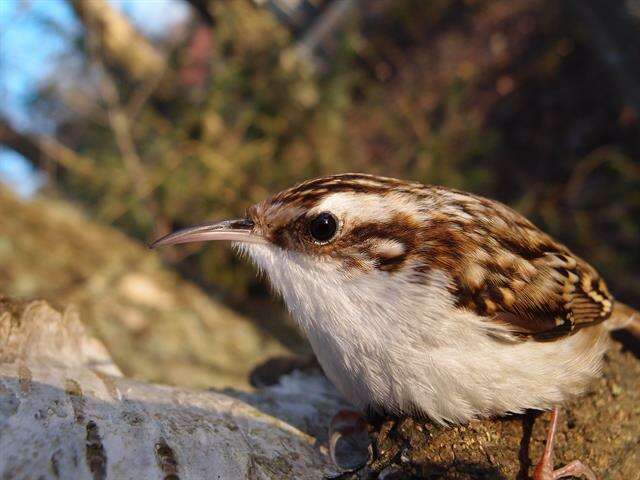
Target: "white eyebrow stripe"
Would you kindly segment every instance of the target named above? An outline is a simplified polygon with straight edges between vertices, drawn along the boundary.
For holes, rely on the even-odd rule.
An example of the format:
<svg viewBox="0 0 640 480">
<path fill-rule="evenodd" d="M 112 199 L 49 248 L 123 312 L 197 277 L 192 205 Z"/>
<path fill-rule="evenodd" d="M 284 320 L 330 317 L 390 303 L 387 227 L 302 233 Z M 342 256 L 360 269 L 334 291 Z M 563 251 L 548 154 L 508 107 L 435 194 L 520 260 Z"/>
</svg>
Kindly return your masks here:
<svg viewBox="0 0 640 480">
<path fill-rule="evenodd" d="M 419 209 L 419 205 L 411 196 L 401 193 L 391 192 L 385 195 L 359 192 L 337 192 L 328 195 L 309 211 L 317 214 L 327 210 L 342 219 L 348 219 L 350 223 L 362 223 L 373 222 L 382 223 L 390 221 L 400 211 L 405 215 L 414 216 L 418 222 L 423 216 Z"/>
</svg>

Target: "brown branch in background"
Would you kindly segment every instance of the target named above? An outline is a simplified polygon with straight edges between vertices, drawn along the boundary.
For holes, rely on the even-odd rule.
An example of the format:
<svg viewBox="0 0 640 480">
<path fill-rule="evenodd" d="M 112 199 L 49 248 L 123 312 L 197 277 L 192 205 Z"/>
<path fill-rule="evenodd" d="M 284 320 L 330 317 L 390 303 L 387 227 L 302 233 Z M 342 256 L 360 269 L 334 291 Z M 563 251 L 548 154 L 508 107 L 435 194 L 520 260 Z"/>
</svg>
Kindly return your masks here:
<svg viewBox="0 0 640 480">
<path fill-rule="evenodd" d="M 356 10 L 360 4 L 360 0 L 337 0 L 332 2 L 322 15 L 310 26 L 304 35 L 289 51 L 285 52 L 285 61 L 290 62 L 300 62 L 314 70 L 321 68 L 323 61 L 317 54 L 322 45 L 339 32 L 345 22 L 352 18 L 352 12 Z"/>
<path fill-rule="evenodd" d="M 107 0 L 69 0 L 72 7 L 85 28 L 96 36 L 102 55 L 109 64 L 123 69 L 133 80 L 145 81 L 162 75 L 166 66 L 165 57 L 141 35 L 137 32 L 124 15 L 108 4 Z"/>
<path fill-rule="evenodd" d="M 196 11 L 200 17 L 207 25 L 212 26 L 215 24 L 215 19 L 213 15 L 211 10 L 212 8 L 213 0 L 186 0 Z"/>
<path fill-rule="evenodd" d="M 100 94 L 106 105 L 109 122 L 117 146 L 122 158 L 126 173 L 127 182 L 131 187 L 138 202 L 142 203 L 149 211 L 152 217 L 159 219 L 157 204 L 151 196 L 153 189 L 149 187 L 149 180 L 136 146 L 134 135 L 133 126 L 127 111 L 122 104 L 117 84 L 102 57 L 103 51 L 100 47 L 99 25 L 94 23 L 95 19 L 88 19 L 85 25 L 86 29 L 87 47 L 89 61 L 99 74 L 98 86 Z M 123 203 L 114 211 L 109 212 L 107 220 L 112 222 L 124 215 L 130 209 L 130 205 Z M 148 80 L 146 84 L 155 84 L 153 80 Z M 156 229 L 160 226 L 156 224 Z"/>
<path fill-rule="evenodd" d="M 610 164 L 613 169 L 617 170 L 622 177 L 631 180 L 636 180 L 640 179 L 640 168 L 630 159 L 613 147 L 608 146 L 604 146 L 592 152 L 577 163 L 572 172 L 564 188 L 564 195 L 568 204 L 574 208 L 578 205 L 588 178 L 597 168 L 604 164 Z"/>
<path fill-rule="evenodd" d="M 32 134 L 19 132 L 5 118 L 0 118 L 0 143 L 20 154 L 30 163 L 37 168 L 50 171 L 51 161 L 59 168 L 87 178 L 92 175 L 93 169 L 92 161 L 78 154 L 54 138 L 41 134 Z"/>
<path fill-rule="evenodd" d="M 137 150 L 133 136 L 132 127 L 127 114 L 121 104 L 119 95 L 116 84 L 103 64 L 93 48 L 90 48 L 92 61 L 100 73 L 99 86 L 100 94 L 107 106 L 109 123 L 113 132 L 115 141 L 122 156 L 126 168 L 133 177 L 137 179 L 136 186 L 137 189 L 141 188 L 146 181 L 141 160 Z"/>
<path fill-rule="evenodd" d="M 126 112 L 129 118 L 134 119 L 137 117 L 149 99 L 158 92 L 160 85 L 165 77 L 159 76 L 148 79 L 132 92 L 126 106 Z"/>
<path fill-rule="evenodd" d="M 163 81 L 166 65 L 163 58 L 130 24 L 127 19 L 102 0 L 96 0 L 89 6 L 83 0 L 70 0 L 74 8 L 84 25 L 86 32 L 88 58 L 93 67 L 97 70 L 99 77 L 98 83 L 100 96 L 105 103 L 110 126 L 117 146 L 122 158 L 128 180 L 137 201 L 144 205 L 154 219 L 154 229 L 156 233 L 167 229 L 166 221 L 161 214 L 153 193 L 161 182 L 150 179 L 137 148 L 133 121 L 146 102 L 156 91 Z M 110 68 L 114 65 L 128 72 L 133 80 L 140 80 L 130 97 L 126 105 L 120 95 L 117 81 Z M 118 220 L 133 207 L 125 201 L 108 213 L 106 220 L 112 222 Z M 144 68 L 148 74 L 142 75 L 131 67 L 140 59 L 152 62 Z"/>
</svg>

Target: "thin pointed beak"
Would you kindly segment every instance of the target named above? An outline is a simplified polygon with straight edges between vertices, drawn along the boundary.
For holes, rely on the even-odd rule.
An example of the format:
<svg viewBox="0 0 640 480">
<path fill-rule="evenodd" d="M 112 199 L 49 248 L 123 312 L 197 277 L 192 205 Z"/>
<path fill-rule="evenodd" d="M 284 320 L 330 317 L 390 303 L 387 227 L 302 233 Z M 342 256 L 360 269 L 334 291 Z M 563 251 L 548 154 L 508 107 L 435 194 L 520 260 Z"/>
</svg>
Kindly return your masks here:
<svg viewBox="0 0 640 480">
<path fill-rule="evenodd" d="M 152 249 L 161 246 L 204 241 L 226 240 L 249 243 L 267 243 L 266 239 L 259 235 L 253 233 L 254 223 L 248 219 L 239 219 L 237 220 L 227 220 L 219 222 L 210 222 L 182 229 L 167 235 L 155 241 L 148 246 Z"/>
</svg>

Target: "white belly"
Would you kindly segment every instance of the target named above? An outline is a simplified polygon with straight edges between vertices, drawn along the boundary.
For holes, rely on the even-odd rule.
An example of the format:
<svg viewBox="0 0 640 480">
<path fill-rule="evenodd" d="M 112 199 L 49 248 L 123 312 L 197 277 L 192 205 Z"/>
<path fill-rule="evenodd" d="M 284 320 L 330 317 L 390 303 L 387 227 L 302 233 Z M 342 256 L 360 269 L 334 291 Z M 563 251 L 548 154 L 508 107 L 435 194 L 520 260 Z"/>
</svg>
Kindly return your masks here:
<svg viewBox="0 0 640 480">
<path fill-rule="evenodd" d="M 439 346 L 422 346 L 390 331 L 381 342 L 362 344 L 354 334 L 353 341 L 345 342 L 345 337 L 323 334 L 317 331 L 309 336 L 312 346 L 326 374 L 346 398 L 362 409 L 372 407 L 395 413 L 422 413 L 439 422 L 464 423 L 475 417 L 489 416 L 532 409 L 547 409 L 573 395 L 581 393 L 592 378 L 599 373 L 601 358 L 606 348 L 606 336 L 584 330 L 571 337 L 554 342 L 499 343 L 487 336 L 472 338 Z"/>
</svg>

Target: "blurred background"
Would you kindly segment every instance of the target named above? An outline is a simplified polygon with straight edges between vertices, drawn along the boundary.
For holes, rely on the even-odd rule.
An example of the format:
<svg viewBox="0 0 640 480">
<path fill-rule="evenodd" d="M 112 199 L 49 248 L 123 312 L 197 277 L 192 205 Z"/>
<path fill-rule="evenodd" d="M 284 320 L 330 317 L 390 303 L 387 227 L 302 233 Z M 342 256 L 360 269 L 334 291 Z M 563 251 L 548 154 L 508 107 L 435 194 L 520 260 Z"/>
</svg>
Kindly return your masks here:
<svg viewBox="0 0 640 480">
<path fill-rule="evenodd" d="M 266 284 L 225 246 L 197 244 L 148 253 L 143 243 L 168 231 L 208 219 L 233 218 L 269 194 L 313 176 L 350 171 L 368 172 L 464 189 L 508 203 L 594 264 L 606 278 L 615 296 L 640 307 L 640 1 L 435 0 L 0 0 L 0 293 L 23 298 L 45 298 L 57 305 L 74 304 L 93 333 L 103 340 L 125 373 L 140 378 L 199 387 L 248 387 L 248 372 L 271 356 L 310 353 L 278 301 L 271 298 Z"/>
</svg>

